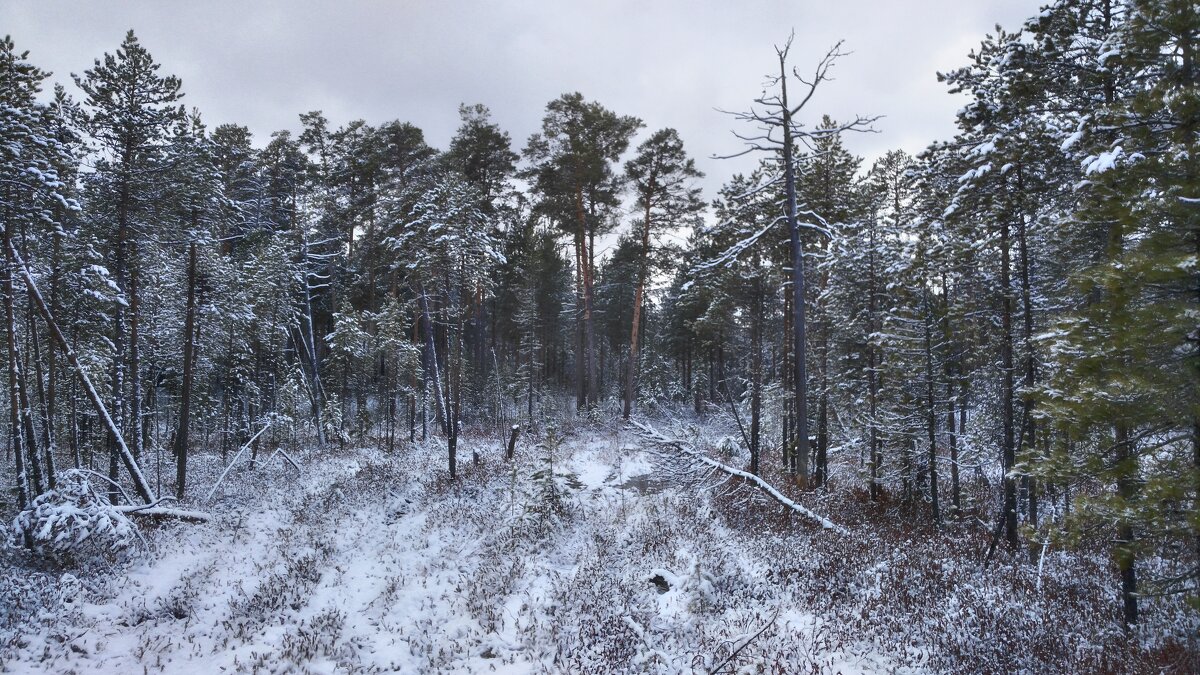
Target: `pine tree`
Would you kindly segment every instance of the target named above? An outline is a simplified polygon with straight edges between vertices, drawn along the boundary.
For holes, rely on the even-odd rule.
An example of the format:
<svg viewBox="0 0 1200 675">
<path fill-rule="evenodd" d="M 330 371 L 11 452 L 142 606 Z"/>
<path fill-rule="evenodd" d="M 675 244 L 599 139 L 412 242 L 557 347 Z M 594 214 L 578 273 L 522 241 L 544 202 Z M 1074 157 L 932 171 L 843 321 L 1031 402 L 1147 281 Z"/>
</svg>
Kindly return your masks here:
<svg viewBox="0 0 1200 675">
<path fill-rule="evenodd" d="M 640 220 L 635 222 L 636 242 L 639 247 L 639 261 L 635 270 L 636 288 L 633 300 L 623 413 L 625 420 L 631 415 L 639 365 L 639 333 L 642 309 L 651 270 L 650 266 L 651 250 L 657 235 L 665 229 L 695 224 L 695 217 L 704 206 L 699 197 L 699 190 L 691 183 L 704 175 L 694 167 L 694 161 L 685 154 L 682 141 L 674 129 L 664 129 L 655 133 L 638 147 L 636 156 L 626 164 L 625 172 L 635 194 L 635 204 L 639 211 Z"/>
<path fill-rule="evenodd" d="M 1076 535 L 1098 522 L 1115 529 L 1114 553 L 1120 572 L 1125 624 L 1139 622 L 1137 561 L 1156 538 L 1195 543 L 1197 417 L 1196 332 L 1198 212 L 1193 193 L 1199 174 L 1196 153 L 1200 123 L 1200 78 L 1194 65 L 1200 32 L 1200 14 L 1191 3 L 1133 3 L 1113 23 L 1115 49 L 1104 60 L 1111 73 L 1103 100 L 1069 147 L 1083 158 L 1077 221 L 1103 224 L 1107 237 L 1101 257 L 1071 276 L 1085 303 L 1060 321 L 1046 341 L 1058 365 L 1050 386 L 1043 390 L 1047 419 L 1065 433 L 1073 452 L 1059 452 L 1038 467 L 1046 480 L 1063 482 L 1088 477 L 1110 486 L 1110 492 L 1079 498 L 1067 531 Z M 1188 588 L 1179 582 L 1195 573 L 1187 569 L 1172 578 L 1156 580 L 1174 591 Z M 1169 505 L 1191 499 L 1191 516 Z"/>
<path fill-rule="evenodd" d="M 541 199 L 536 208 L 572 235 L 575 255 L 577 330 L 575 358 L 576 363 L 577 407 L 582 410 L 597 404 L 597 362 L 593 308 L 596 265 L 594 239 L 612 224 L 610 210 L 618 204 L 620 175 L 613 171 L 613 165 L 627 149 L 633 135 L 643 124 L 638 118 L 617 115 L 595 102 L 588 102 L 577 92 L 564 95 L 548 103 L 541 132 L 530 137 L 524 154 L 533 165 L 526 174 Z"/>
<path fill-rule="evenodd" d="M 748 145 L 744 153 L 767 152 L 782 178 L 784 195 L 782 217 L 787 222 L 790 234 L 791 306 L 790 345 L 792 362 L 790 371 L 795 439 L 786 445 L 796 449 L 788 454 L 788 468 L 807 487 L 810 459 L 809 420 L 807 401 L 809 391 L 806 351 L 808 342 L 806 330 L 806 279 L 802 229 L 811 229 L 823 217 L 799 203 L 797 191 L 797 151 L 799 146 L 809 146 L 822 137 L 835 136 L 845 131 L 867 129 L 874 119 L 860 117 L 840 127 L 806 130 L 799 118 L 821 84 L 829 79 L 832 66 L 843 53 L 839 42 L 818 62 L 813 75 L 806 79 L 793 69 L 790 74 L 787 62 L 792 42 L 791 36 L 783 46 L 775 48 L 779 69 L 768 81 L 771 93 L 764 92 L 754 103 L 761 108 L 734 115 L 739 119 L 755 126 L 756 132 L 736 135 Z M 789 100 L 788 85 L 794 79 L 801 87 L 800 95 Z"/>
<path fill-rule="evenodd" d="M 447 440 L 449 474 L 452 479 L 457 475 L 457 446 L 462 409 L 463 366 L 465 346 L 465 325 L 469 311 L 468 299 L 485 291 L 494 264 L 504 261 L 497 241 L 490 235 L 485 218 L 478 208 L 480 194 L 456 173 L 441 170 L 431 163 L 412 167 L 394 191 L 387 194 L 385 208 L 390 224 L 387 243 L 417 301 L 425 347 L 425 365 L 431 376 L 439 420 Z M 435 330 L 444 336 L 440 346 Z"/>
<path fill-rule="evenodd" d="M 143 396 L 139 344 L 140 294 L 139 285 L 140 263 L 139 244 L 152 227 L 155 184 L 162 177 L 161 154 L 172 128 L 183 114 L 175 104 L 182 96 L 179 78 L 157 75 L 159 66 L 130 30 L 115 54 L 107 54 L 75 81 L 86 95 L 87 129 L 102 150 L 93 177 L 98 198 L 103 199 L 113 214 L 110 232 L 115 269 L 113 275 L 121 296 L 113 307 L 111 340 L 114 348 L 111 371 L 112 409 L 120 425 L 128 425 L 130 448 L 136 460 L 142 454 Z M 116 440 L 110 436 L 110 478 L 115 478 L 117 462 Z M 125 392 L 127 376 L 129 392 Z"/>
</svg>

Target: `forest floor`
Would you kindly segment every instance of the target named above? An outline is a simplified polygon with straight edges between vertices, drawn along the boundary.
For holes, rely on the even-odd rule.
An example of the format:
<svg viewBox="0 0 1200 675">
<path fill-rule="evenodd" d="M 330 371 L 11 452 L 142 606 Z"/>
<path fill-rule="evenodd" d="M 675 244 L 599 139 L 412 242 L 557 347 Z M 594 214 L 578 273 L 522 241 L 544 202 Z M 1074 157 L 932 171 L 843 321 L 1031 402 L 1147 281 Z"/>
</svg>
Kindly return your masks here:
<svg viewBox="0 0 1200 675">
<path fill-rule="evenodd" d="M 503 461 L 499 438 L 467 437 L 458 481 L 446 478 L 442 443 L 419 443 L 391 455 L 372 449 L 300 453 L 300 471 L 284 462 L 235 466 L 210 500 L 203 499 L 224 468 L 217 456 L 198 455 L 192 472 L 196 496 L 187 506 L 213 515 L 210 524 L 167 523 L 146 529 L 144 549 L 118 567 L 50 568 L 14 548 L 0 554 L 0 672 L 111 673 L 334 673 L 341 672 L 472 673 L 707 672 L 788 673 L 1159 671 L 1197 672 L 1196 619 L 1177 598 L 1148 602 L 1144 624 L 1131 637 L 1122 631 L 1105 555 L 1049 551 L 1040 567 L 1003 550 L 987 572 L 978 563 L 987 535 L 969 517 L 933 531 L 919 505 L 870 505 L 850 486 L 802 495 L 805 505 L 849 530 L 839 533 L 788 514 L 748 486 L 706 477 L 625 427 L 614 422 L 566 428 L 561 444 L 520 443 L 515 461 Z M 718 428 L 676 424 L 670 431 L 735 465 Z"/>
</svg>

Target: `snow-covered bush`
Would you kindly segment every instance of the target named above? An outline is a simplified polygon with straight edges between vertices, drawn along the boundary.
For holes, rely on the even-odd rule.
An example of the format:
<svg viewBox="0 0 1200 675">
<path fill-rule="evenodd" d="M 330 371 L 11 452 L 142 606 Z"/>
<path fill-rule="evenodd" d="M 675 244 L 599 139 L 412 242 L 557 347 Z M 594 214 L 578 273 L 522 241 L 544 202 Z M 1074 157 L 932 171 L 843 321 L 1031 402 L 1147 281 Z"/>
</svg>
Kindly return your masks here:
<svg viewBox="0 0 1200 675">
<path fill-rule="evenodd" d="M 557 520 L 570 516 L 573 510 L 571 502 L 567 501 L 568 496 L 582 487 L 576 474 L 556 471 L 555 462 L 564 438 L 554 426 L 547 428 L 545 439 L 538 447 L 546 453 L 541 459 L 545 466 L 532 474 L 532 488 L 527 505 L 527 515 L 532 515 L 541 520 Z"/>
<path fill-rule="evenodd" d="M 335 439 L 344 444 L 350 442 L 351 438 L 342 416 L 342 406 L 335 392 L 327 395 L 321 420 L 326 436 L 331 439 Z"/>
<path fill-rule="evenodd" d="M 70 470 L 58 476 L 58 487 L 39 496 L 24 510 L 15 517 L 11 525 L 10 542 L 12 546 L 24 546 L 41 555 L 61 563 L 84 563 L 91 560 L 115 560 L 131 548 L 140 538 L 135 526 L 126 516 L 111 505 L 106 498 L 96 493 L 84 471 Z"/>
</svg>

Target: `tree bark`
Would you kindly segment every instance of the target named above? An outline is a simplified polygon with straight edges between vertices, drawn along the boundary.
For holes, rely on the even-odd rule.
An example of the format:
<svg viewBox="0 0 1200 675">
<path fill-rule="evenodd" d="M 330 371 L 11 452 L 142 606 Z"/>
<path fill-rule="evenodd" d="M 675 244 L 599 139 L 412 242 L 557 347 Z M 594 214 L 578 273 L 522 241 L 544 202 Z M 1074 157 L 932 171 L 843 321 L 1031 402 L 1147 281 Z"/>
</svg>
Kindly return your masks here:
<svg viewBox="0 0 1200 675">
<path fill-rule="evenodd" d="M 41 364 L 41 357 L 40 340 L 34 315 L 33 304 L 30 300 L 28 308 L 28 320 L 29 342 L 32 352 L 31 357 L 34 367 L 34 372 L 40 408 L 44 412 L 42 435 L 42 444 L 45 462 L 45 472 L 48 488 L 52 490 L 56 488 L 56 472 L 54 454 L 55 445 L 54 441 L 52 408 L 48 404 Z M 49 353 L 54 353 L 52 348 Z"/>
<path fill-rule="evenodd" d="M 17 494 L 18 508 L 24 509 L 36 495 L 30 490 L 29 477 L 26 472 L 20 415 L 20 406 L 18 392 L 18 360 L 14 312 L 12 306 L 13 302 L 12 263 L 9 259 L 3 285 L 6 328 L 7 356 L 10 412 L 10 445 L 13 451 Z M 4 235 L 7 244 L 9 235 L 6 225 Z"/>
<path fill-rule="evenodd" d="M 936 433 L 936 420 L 934 366 L 932 334 L 933 310 L 928 287 L 924 291 L 925 308 L 924 331 L 924 341 L 926 380 L 926 415 L 928 450 L 928 468 L 930 479 L 930 493 L 932 514 L 935 524 L 940 523 L 941 517 L 938 490 L 937 452 Z"/>
<path fill-rule="evenodd" d="M 197 254 L 197 245 L 193 240 L 189 245 L 188 255 L 186 312 L 184 329 L 185 335 L 183 354 L 183 378 L 178 428 L 175 437 L 174 453 L 176 460 L 176 498 L 182 500 L 186 490 L 186 474 L 189 446 L 190 417 L 196 347 L 195 342 Z"/>
<path fill-rule="evenodd" d="M 131 450 L 135 458 L 140 461 L 142 453 L 143 427 L 142 410 L 142 383 L 140 375 L 140 292 L 139 248 L 135 241 L 130 243 L 129 280 L 129 327 L 129 377 L 131 390 L 130 397 L 130 420 L 131 426 L 129 436 Z"/>
<path fill-rule="evenodd" d="M 1117 560 L 1120 571 L 1124 626 L 1129 628 L 1138 623 L 1139 616 L 1137 596 L 1136 554 L 1133 548 L 1135 534 L 1131 523 L 1123 517 L 1118 520 L 1117 529 Z M 1127 509 L 1135 496 L 1137 475 L 1137 459 L 1130 439 L 1128 425 L 1119 422 L 1115 428 L 1115 440 L 1117 479 L 1117 492 Z"/>
<path fill-rule="evenodd" d="M 115 440 L 118 455 L 130 474 L 139 497 L 149 504 L 152 500 L 152 493 L 138 464 L 125 442 L 123 435 L 111 416 L 74 351 L 64 337 L 28 270 L 8 237 L 4 237 L 5 251 L 10 270 L 16 270 L 22 277 L 28 290 L 44 320 L 51 335 L 66 357 L 106 427 L 111 439 Z"/>
<path fill-rule="evenodd" d="M 1002 387 L 1001 391 L 1002 431 L 1003 503 L 1004 530 L 1007 543 L 1014 549 L 1019 545 L 1017 525 L 1017 506 L 1016 483 L 1011 473 L 1015 464 L 1014 427 L 1014 374 L 1011 283 L 1010 228 L 1007 218 L 1002 218 L 1000 243 L 1002 259 L 1001 264 L 1001 286 L 1002 302 L 1001 317 L 1002 329 L 1001 352 Z"/>
<path fill-rule="evenodd" d="M 796 434 L 796 450 L 787 469 L 795 475 L 801 487 L 807 487 L 809 466 L 809 444 L 807 410 L 807 381 L 805 347 L 805 289 L 803 253 L 797 211 L 796 179 L 793 163 L 793 136 L 791 116 L 787 93 L 787 71 L 785 54 L 779 55 L 781 96 L 783 121 L 783 159 L 785 167 L 785 188 L 786 192 L 785 213 L 790 235 L 793 323 L 792 344 L 793 354 L 793 388 Z"/>
</svg>

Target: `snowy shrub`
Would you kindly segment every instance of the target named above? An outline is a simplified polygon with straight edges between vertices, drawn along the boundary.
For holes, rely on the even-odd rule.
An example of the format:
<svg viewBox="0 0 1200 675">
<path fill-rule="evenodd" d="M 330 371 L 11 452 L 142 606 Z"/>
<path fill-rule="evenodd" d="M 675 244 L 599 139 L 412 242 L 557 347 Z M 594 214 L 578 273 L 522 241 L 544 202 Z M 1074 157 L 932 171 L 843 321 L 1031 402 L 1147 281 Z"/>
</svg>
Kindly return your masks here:
<svg viewBox="0 0 1200 675">
<path fill-rule="evenodd" d="M 556 519 L 569 516 L 571 512 L 571 505 L 565 498 L 573 491 L 579 490 L 582 486 L 575 474 L 555 471 L 555 456 L 559 453 L 563 438 L 554 427 L 548 427 L 545 439 L 538 447 L 546 453 L 542 459 L 546 466 L 532 474 L 533 486 L 526 512 L 544 518 Z"/>
<path fill-rule="evenodd" d="M 340 656 L 338 646 L 342 639 L 345 625 L 346 614 L 335 609 L 329 608 L 319 613 L 310 620 L 302 620 L 297 628 L 283 637 L 279 656 L 279 660 L 286 663 L 307 664 L 321 657 L 331 657 L 335 659 Z"/>
<path fill-rule="evenodd" d="M 61 563 L 80 562 L 98 558 L 112 560 L 132 547 L 140 538 L 133 523 L 93 489 L 85 473 L 77 470 L 70 470 L 60 475 L 58 488 L 40 495 L 12 521 L 10 543 L 15 546 L 24 546 L 37 553 Z"/>
<path fill-rule="evenodd" d="M 331 439 L 335 439 L 343 443 L 348 443 L 351 439 L 343 420 L 341 403 L 335 393 L 330 393 L 326 398 L 324 409 L 322 413 L 322 424 L 326 435 Z"/>
</svg>

